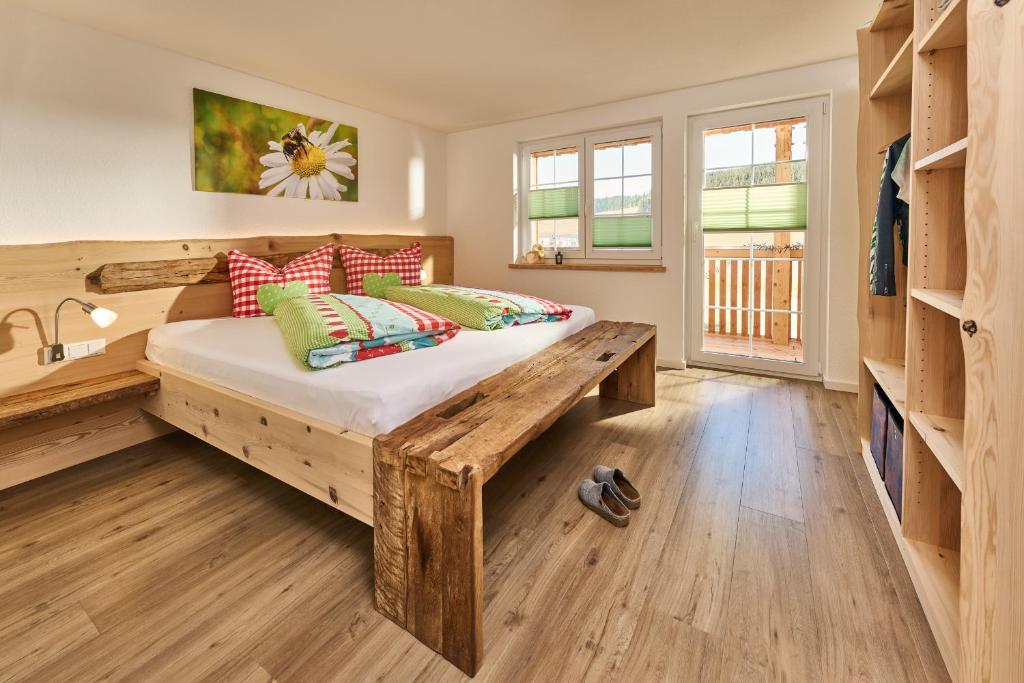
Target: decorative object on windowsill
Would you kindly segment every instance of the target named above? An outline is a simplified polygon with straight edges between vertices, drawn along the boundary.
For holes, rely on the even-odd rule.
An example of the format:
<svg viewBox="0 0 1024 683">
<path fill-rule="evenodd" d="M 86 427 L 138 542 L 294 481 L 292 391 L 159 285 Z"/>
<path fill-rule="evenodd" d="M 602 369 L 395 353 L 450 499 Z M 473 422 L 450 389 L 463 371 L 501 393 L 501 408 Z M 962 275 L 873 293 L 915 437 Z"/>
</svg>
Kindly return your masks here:
<svg viewBox="0 0 1024 683">
<path fill-rule="evenodd" d="M 89 302 L 85 302 L 73 297 L 69 297 L 62 300 L 55 311 L 55 331 L 54 344 L 47 348 L 51 349 L 51 361 L 56 362 L 65 360 L 65 349 L 59 338 L 59 317 L 62 305 L 70 301 L 79 304 L 83 312 L 89 315 L 97 326 L 105 329 L 117 319 L 118 314 L 111 310 L 97 306 Z"/>
<path fill-rule="evenodd" d="M 538 264 L 543 262 L 544 258 L 544 249 L 542 245 L 538 243 L 533 245 L 531 249 L 524 255 L 526 263 L 531 264 Z"/>
<path fill-rule="evenodd" d="M 563 262 L 563 255 L 560 249 L 556 250 L 555 259 L 556 264 L 561 265 Z"/>
</svg>

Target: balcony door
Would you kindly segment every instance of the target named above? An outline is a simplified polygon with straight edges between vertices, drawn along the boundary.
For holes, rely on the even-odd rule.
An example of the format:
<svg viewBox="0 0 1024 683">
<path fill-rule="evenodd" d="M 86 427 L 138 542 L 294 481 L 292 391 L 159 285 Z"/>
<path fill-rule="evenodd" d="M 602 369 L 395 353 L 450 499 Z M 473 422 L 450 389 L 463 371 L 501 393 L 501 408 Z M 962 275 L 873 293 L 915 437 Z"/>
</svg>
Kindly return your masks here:
<svg viewBox="0 0 1024 683">
<path fill-rule="evenodd" d="M 688 359 L 692 364 L 730 367 L 805 376 L 820 376 L 819 351 L 824 310 L 823 259 L 827 215 L 826 192 L 828 101 L 824 96 L 694 116 L 690 119 L 688 172 Z"/>
</svg>

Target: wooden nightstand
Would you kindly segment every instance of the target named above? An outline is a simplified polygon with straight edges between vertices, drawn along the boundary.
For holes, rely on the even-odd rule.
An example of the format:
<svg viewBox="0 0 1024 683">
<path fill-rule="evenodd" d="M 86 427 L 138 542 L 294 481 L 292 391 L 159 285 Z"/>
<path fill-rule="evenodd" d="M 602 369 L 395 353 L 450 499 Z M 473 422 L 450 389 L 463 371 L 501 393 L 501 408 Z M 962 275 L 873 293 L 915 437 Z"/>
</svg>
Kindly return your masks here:
<svg viewBox="0 0 1024 683">
<path fill-rule="evenodd" d="M 0 398 L 0 430 L 35 420 L 51 417 L 82 408 L 131 396 L 151 395 L 159 389 L 159 378 L 134 370 L 113 374 Z"/>
</svg>

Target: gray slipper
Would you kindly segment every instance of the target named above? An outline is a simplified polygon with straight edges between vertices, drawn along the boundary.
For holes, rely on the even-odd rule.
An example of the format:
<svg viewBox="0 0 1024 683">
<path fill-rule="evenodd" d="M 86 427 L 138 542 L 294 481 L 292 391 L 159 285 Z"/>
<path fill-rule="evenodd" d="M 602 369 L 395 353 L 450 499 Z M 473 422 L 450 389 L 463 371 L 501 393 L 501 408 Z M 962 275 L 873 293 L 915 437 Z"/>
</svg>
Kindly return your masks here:
<svg viewBox="0 0 1024 683">
<path fill-rule="evenodd" d="M 616 497 L 607 484 L 588 480 L 584 480 L 580 485 L 578 492 L 579 498 L 583 504 L 608 521 L 617 526 L 623 527 L 629 523 L 629 511 Z"/>
<path fill-rule="evenodd" d="M 641 506 L 641 496 L 639 492 L 631 483 L 620 469 L 612 469 L 598 464 L 593 471 L 593 481 L 606 483 L 613 494 L 626 508 L 637 509 Z"/>
</svg>

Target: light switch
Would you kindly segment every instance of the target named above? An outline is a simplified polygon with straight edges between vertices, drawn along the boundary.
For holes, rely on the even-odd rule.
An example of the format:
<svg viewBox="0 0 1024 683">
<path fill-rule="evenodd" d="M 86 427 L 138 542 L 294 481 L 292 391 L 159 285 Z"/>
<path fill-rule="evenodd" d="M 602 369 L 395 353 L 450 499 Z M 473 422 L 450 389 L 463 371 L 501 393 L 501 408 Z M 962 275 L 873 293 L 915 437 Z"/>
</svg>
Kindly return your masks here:
<svg viewBox="0 0 1024 683">
<path fill-rule="evenodd" d="M 96 355 L 105 354 L 106 339 L 96 339 L 94 340 L 68 343 L 64 344 L 64 357 L 63 362 L 85 358 Z M 41 361 L 43 365 L 58 362 L 53 360 L 53 346 L 47 346 L 42 349 Z"/>
</svg>

